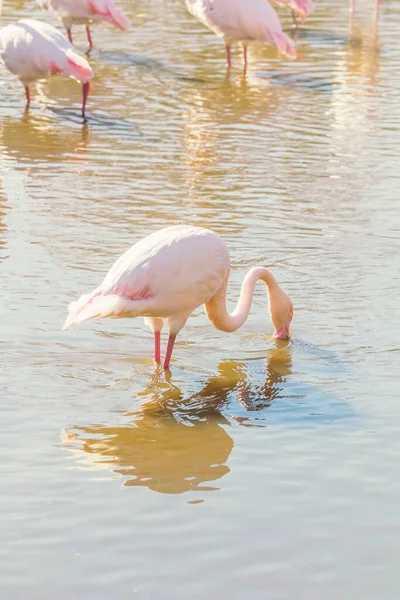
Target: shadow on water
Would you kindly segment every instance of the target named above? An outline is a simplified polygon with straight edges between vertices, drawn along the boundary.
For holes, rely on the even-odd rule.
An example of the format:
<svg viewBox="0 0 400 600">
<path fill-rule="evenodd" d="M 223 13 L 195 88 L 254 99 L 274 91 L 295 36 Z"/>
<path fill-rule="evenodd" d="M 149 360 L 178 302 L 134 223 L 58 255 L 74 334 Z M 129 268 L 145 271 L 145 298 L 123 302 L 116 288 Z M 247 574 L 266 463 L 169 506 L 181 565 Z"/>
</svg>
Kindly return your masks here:
<svg viewBox="0 0 400 600">
<path fill-rule="evenodd" d="M 123 118 L 118 118 L 112 115 L 101 112 L 97 110 L 88 110 L 84 120 L 79 111 L 74 109 L 67 108 L 60 106 L 46 106 L 46 109 L 50 111 L 55 115 L 63 120 L 82 125 L 82 127 L 89 127 L 94 129 L 101 134 L 102 130 L 108 137 L 113 136 L 120 138 L 122 137 L 132 139 L 132 138 L 143 139 L 143 134 L 138 126 L 132 120 Z M 151 141 L 155 141 L 153 137 Z"/>
<path fill-rule="evenodd" d="M 143 55 L 125 52 L 97 51 L 95 56 L 104 64 L 110 63 L 109 64 L 125 66 L 134 66 L 153 71 L 156 73 L 165 74 L 169 75 L 179 80 L 197 83 L 204 83 L 205 79 L 191 76 L 179 71 L 176 71 L 174 67 L 162 61 Z"/>
<path fill-rule="evenodd" d="M 291 381 L 292 369 L 292 346 L 287 343 L 276 342 L 275 348 L 270 351 L 266 360 L 258 358 L 247 361 L 227 361 L 219 363 L 218 374 L 209 378 L 199 391 L 186 395 L 182 387 L 175 383 L 173 378 L 158 367 L 146 387 L 139 395 L 142 402 L 139 411 L 121 413 L 123 424 L 107 425 L 74 426 L 61 432 L 63 446 L 75 454 L 82 467 L 97 470 L 109 470 L 123 477 L 125 486 L 141 486 L 160 493 L 177 494 L 190 491 L 210 491 L 218 489 L 214 482 L 223 477 L 231 470 L 227 463 L 235 443 L 227 430 L 233 421 L 245 426 L 277 425 L 321 425 L 348 418 L 351 410 L 336 398 L 328 398 L 318 389 Z"/>
</svg>

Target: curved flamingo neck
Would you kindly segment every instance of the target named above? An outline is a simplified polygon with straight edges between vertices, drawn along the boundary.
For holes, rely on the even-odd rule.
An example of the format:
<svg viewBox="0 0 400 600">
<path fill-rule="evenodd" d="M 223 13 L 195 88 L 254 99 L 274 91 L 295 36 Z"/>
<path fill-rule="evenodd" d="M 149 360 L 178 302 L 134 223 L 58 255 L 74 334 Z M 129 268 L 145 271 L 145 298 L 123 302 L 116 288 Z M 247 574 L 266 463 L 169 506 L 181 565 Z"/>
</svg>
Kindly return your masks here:
<svg viewBox="0 0 400 600">
<path fill-rule="evenodd" d="M 240 295 L 237 305 L 232 313 L 227 313 L 226 302 L 226 295 L 228 280 L 228 276 L 224 283 L 215 295 L 205 305 L 205 309 L 210 322 L 218 329 L 222 331 L 229 332 L 235 331 L 243 325 L 247 319 L 249 314 L 256 284 L 258 280 L 262 280 L 267 285 L 270 308 L 270 313 L 273 307 L 274 297 L 274 292 L 281 289 L 278 284 L 275 278 L 269 270 L 263 267 L 253 267 L 246 275 L 242 283 Z"/>
</svg>

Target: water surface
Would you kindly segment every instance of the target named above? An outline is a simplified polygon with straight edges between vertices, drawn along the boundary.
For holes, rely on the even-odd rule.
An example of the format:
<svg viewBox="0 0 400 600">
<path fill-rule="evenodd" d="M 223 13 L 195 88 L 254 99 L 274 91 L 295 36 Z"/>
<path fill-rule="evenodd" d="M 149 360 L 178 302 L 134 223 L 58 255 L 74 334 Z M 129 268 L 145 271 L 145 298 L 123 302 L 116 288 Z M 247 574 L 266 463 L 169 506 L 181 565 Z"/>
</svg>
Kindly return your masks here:
<svg viewBox="0 0 400 600">
<path fill-rule="evenodd" d="M 288 63 L 267 47 L 252 46 L 246 75 L 237 52 L 231 73 L 226 73 L 222 43 L 188 15 L 182 1 L 124 2 L 133 27 L 126 35 L 101 25 L 92 31 L 96 47 L 90 59 L 96 73 L 85 125 L 79 117 L 80 87 L 71 80 L 55 78 L 37 83 L 30 111 L 25 114 L 22 85 L 0 66 L 0 225 L 2 434 L 0 438 L 2 465 L 0 568 L 2 597 L 59 598 L 92 597 L 191 598 L 334 599 L 393 600 L 398 598 L 399 515 L 399 268 L 400 52 L 398 42 L 400 8 L 394 0 L 383 1 L 377 44 L 372 27 L 372 5 L 360 0 L 353 39 L 347 37 L 347 4 L 320 0 L 305 29 L 297 34 L 298 61 Z M 187 223 L 213 228 L 228 241 L 233 265 L 228 301 L 233 308 L 246 270 L 259 263 L 270 268 L 294 300 L 295 314 L 291 343 L 274 341 L 268 317 L 265 290 L 259 285 L 248 323 L 230 336 L 213 329 L 199 308 L 178 338 L 170 375 L 153 366 L 151 334 L 140 320 L 98 321 L 61 332 L 69 301 L 97 286 L 115 259 L 135 241 L 165 225 Z M 3 23 L 28 15 L 57 22 L 30 2 L 4 2 Z M 75 29 L 77 47 L 86 48 L 82 28 Z M 291 27 L 285 10 L 281 19 Z"/>
</svg>

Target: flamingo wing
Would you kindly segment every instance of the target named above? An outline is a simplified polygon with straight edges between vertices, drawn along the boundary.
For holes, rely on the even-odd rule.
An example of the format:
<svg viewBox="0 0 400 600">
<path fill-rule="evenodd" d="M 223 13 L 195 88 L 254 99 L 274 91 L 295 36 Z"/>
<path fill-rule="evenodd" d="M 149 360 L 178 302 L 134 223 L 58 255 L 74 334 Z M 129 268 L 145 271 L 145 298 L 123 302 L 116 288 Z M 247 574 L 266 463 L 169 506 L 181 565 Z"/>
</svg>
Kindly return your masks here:
<svg viewBox="0 0 400 600">
<path fill-rule="evenodd" d="M 229 256 L 226 246 L 219 236 L 209 230 L 184 226 L 167 228 L 150 235 L 133 246 L 119 258 L 111 268 L 100 286 L 90 294 L 83 296 L 69 307 L 69 316 L 64 328 L 75 322 L 79 323 L 90 318 L 109 316 L 134 316 L 167 317 L 191 312 L 198 306 L 209 300 L 219 288 L 229 271 Z"/>
</svg>

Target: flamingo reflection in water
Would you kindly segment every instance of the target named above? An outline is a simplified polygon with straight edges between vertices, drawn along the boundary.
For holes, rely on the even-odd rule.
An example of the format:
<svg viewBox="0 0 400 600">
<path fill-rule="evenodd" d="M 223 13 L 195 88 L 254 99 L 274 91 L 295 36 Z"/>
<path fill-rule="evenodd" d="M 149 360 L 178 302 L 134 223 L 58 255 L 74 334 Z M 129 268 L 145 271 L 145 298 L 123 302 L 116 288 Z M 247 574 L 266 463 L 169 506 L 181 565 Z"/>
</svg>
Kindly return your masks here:
<svg viewBox="0 0 400 600">
<path fill-rule="evenodd" d="M 231 471 L 228 462 L 234 443 L 228 432 L 233 420 L 239 422 L 247 422 L 240 409 L 240 415 L 232 415 L 241 405 L 245 409 L 260 411 L 268 407 L 283 394 L 283 388 L 287 377 L 291 372 L 291 346 L 286 342 L 276 342 L 266 361 L 258 359 L 254 360 L 266 374 L 264 385 L 256 391 L 248 380 L 248 369 L 246 363 L 231 361 L 221 362 L 218 368 L 219 374 L 208 379 L 201 390 L 185 399 L 183 391 L 171 381 L 170 377 L 164 378 L 161 369 L 157 369 L 149 384 L 141 395 L 145 400 L 139 412 L 123 413 L 130 422 L 122 425 L 106 425 L 76 426 L 62 431 L 63 446 L 73 452 L 84 467 L 95 470 L 110 470 L 123 477 L 125 486 L 141 486 L 160 493 L 177 494 L 192 491 L 210 491 L 220 489 L 214 483 Z"/>
</svg>

